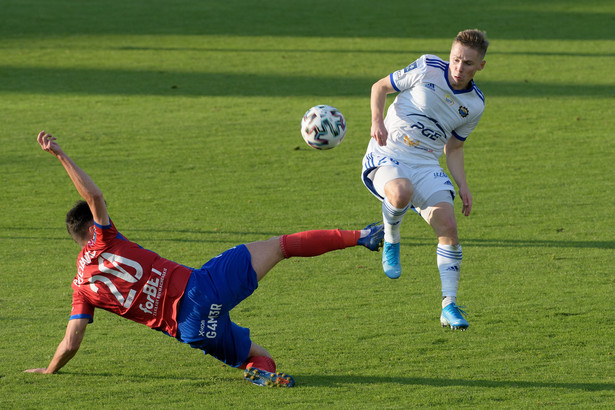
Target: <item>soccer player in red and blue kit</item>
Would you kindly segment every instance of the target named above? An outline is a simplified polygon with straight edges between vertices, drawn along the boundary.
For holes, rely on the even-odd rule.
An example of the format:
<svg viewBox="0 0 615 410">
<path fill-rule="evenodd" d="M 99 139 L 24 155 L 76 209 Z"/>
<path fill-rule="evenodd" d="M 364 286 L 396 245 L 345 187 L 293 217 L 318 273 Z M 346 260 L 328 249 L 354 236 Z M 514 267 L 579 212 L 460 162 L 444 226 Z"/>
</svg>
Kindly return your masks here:
<svg viewBox="0 0 615 410">
<path fill-rule="evenodd" d="M 83 200 L 79 202 L 68 212 L 66 222 L 69 233 L 82 249 L 77 260 L 77 274 L 72 282 L 73 293 L 72 310 L 65 335 L 47 368 L 25 370 L 34 373 L 55 373 L 73 358 L 79 349 L 87 325 L 92 322 L 95 308 L 101 308 L 159 331 L 212 355 L 229 366 L 244 369 L 244 378 L 257 385 L 279 387 L 293 387 L 295 382 L 291 375 L 276 372 L 276 364 L 267 350 L 250 340 L 249 329 L 238 326 L 230 320 L 229 311 L 256 289 L 260 280 L 281 260 L 292 257 L 311 257 L 335 250 L 360 245 L 376 252 L 381 247 L 384 233 L 382 225 L 372 224 L 362 230 L 318 230 L 301 232 L 237 246 L 213 258 L 199 269 L 192 269 L 164 258 L 131 242 L 119 233 L 109 217 L 102 192 L 87 174 L 64 153 L 54 137 L 43 131 L 36 138 L 42 149 L 56 156 L 64 167 Z"/>
</svg>

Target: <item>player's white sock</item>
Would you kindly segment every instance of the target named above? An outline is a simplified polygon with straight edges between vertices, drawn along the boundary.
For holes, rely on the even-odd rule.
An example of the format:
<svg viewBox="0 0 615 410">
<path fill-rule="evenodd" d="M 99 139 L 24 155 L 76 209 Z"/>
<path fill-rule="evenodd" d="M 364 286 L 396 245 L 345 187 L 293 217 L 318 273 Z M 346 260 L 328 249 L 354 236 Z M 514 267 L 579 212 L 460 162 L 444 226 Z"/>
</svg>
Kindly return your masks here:
<svg viewBox="0 0 615 410">
<path fill-rule="evenodd" d="M 456 299 L 460 275 L 460 270 L 462 259 L 462 250 L 461 245 L 437 245 L 437 263 L 440 274 L 443 298 L 442 307 L 444 307 L 452 302 L 456 304 Z"/>
<path fill-rule="evenodd" d="M 443 296 L 442 303 L 442 309 L 450 304 L 456 304 L 456 297 L 448 296 L 444 297 Z"/>
<path fill-rule="evenodd" d="M 400 243 L 400 234 L 399 227 L 409 206 L 402 208 L 397 208 L 392 205 L 386 197 L 382 203 L 382 209 L 384 224 L 384 241 L 391 243 Z"/>
</svg>

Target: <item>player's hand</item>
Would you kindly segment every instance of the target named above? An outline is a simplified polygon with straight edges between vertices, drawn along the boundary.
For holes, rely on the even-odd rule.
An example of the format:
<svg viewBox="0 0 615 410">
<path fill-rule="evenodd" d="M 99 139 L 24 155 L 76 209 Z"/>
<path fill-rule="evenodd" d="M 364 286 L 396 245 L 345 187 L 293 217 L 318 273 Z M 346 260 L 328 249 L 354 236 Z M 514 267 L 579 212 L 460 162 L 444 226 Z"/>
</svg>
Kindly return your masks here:
<svg viewBox="0 0 615 410">
<path fill-rule="evenodd" d="M 42 131 L 38 134 L 37 141 L 43 150 L 56 155 L 63 153 L 59 145 L 56 141 L 56 138 L 49 134 L 44 131 Z"/>
<path fill-rule="evenodd" d="M 382 146 L 386 145 L 387 138 L 388 136 L 388 132 L 382 121 L 378 122 L 374 122 L 372 123 L 371 132 L 371 137 L 373 138 L 377 141 L 380 146 Z"/>
<path fill-rule="evenodd" d="M 23 371 L 27 373 L 32 373 L 45 374 L 47 370 L 46 368 L 37 368 L 35 369 L 30 369 Z"/>
<path fill-rule="evenodd" d="M 465 187 L 460 187 L 459 192 L 460 190 L 460 195 L 462 202 L 462 214 L 465 216 L 469 216 L 472 206 L 472 196 L 467 186 Z"/>
</svg>

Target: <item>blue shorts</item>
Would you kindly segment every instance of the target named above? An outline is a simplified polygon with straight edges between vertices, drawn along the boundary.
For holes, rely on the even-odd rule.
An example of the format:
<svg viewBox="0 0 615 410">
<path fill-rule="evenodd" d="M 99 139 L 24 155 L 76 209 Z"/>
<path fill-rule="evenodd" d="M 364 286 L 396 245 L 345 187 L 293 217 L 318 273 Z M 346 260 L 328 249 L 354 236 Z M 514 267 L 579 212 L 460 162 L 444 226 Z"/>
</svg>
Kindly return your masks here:
<svg viewBox="0 0 615 410">
<path fill-rule="evenodd" d="M 247 360 L 251 345 L 249 329 L 238 326 L 230 320 L 229 312 L 239 303 L 253 293 L 258 286 L 257 276 L 251 264 L 251 256 L 245 245 L 239 245 L 213 258 L 199 269 L 194 269 L 187 284 L 185 293 L 180 302 L 177 318 L 178 326 L 177 339 L 203 351 L 232 367 L 238 367 Z"/>
</svg>

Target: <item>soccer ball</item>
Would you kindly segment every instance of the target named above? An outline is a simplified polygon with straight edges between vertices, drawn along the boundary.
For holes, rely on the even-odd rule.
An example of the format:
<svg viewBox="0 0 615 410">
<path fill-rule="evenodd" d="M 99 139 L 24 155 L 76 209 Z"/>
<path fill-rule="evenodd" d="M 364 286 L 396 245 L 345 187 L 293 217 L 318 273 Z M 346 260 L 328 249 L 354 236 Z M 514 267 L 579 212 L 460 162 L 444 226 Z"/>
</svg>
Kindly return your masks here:
<svg viewBox="0 0 615 410">
<path fill-rule="evenodd" d="M 302 118 L 301 125 L 301 134 L 306 143 L 313 148 L 323 150 L 334 148 L 342 142 L 346 132 L 346 122 L 344 117 L 340 111 L 333 107 L 328 105 L 318 105 L 309 109 Z"/>
</svg>

